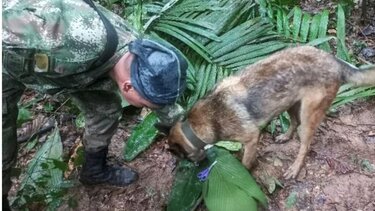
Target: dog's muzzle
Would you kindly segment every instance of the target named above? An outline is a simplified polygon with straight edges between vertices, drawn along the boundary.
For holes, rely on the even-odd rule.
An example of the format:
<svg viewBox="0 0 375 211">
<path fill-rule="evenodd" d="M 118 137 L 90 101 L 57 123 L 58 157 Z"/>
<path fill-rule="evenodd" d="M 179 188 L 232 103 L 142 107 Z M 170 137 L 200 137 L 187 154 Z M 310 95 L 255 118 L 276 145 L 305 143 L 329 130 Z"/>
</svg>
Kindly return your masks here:
<svg viewBox="0 0 375 211">
<path fill-rule="evenodd" d="M 199 150 L 194 151 L 196 152 L 190 153 L 187 157 L 188 159 L 194 162 L 199 162 L 205 159 L 206 155 L 205 151 L 203 149 L 199 149 Z"/>
</svg>

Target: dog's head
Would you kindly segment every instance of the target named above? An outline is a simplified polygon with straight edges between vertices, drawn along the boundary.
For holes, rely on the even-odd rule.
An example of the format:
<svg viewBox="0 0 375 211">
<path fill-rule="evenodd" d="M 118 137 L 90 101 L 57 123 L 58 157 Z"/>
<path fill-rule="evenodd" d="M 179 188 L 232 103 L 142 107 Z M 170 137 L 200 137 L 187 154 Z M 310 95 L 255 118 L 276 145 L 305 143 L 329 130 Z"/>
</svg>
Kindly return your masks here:
<svg viewBox="0 0 375 211">
<path fill-rule="evenodd" d="M 181 122 L 177 122 L 171 129 L 168 138 L 169 149 L 172 153 L 181 158 L 187 158 L 192 161 L 197 162 L 202 160 L 206 157 L 203 147 L 194 146 L 190 140 L 187 137 L 183 130 L 183 123 Z"/>
</svg>

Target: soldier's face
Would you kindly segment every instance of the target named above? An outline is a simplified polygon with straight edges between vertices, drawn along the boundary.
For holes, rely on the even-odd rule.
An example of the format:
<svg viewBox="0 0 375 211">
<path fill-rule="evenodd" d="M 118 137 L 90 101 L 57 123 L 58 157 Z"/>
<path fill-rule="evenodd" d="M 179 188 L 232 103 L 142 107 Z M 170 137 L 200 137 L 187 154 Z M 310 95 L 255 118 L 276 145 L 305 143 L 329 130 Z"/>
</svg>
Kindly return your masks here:
<svg viewBox="0 0 375 211">
<path fill-rule="evenodd" d="M 126 89 L 122 89 L 121 91 L 123 96 L 129 104 L 130 104 L 137 107 L 144 107 L 153 108 L 158 108 L 158 106 L 150 102 L 142 97 L 141 96 L 130 84 L 131 87 Z"/>
</svg>

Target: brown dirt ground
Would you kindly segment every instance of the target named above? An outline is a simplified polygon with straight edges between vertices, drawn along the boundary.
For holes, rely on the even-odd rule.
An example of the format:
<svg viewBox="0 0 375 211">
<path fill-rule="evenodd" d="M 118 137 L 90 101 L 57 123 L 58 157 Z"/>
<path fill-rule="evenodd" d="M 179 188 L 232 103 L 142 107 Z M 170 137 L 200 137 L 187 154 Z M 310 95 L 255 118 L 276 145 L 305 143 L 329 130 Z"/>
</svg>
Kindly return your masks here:
<svg viewBox="0 0 375 211">
<path fill-rule="evenodd" d="M 269 198 L 269 206 L 267 210 L 332 210 L 340 211 L 351 210 L 375 211 L 375 98 L 365 100 L 360 100 L 341 107 L 334 113 L 329 115 L 320 126 L 314 138 L 314 143 L 298 178 L 294 180 L 284 180 L 282 175 L 286 168 L 291 164 L 297 153 L 299 145 L 297 138 L 283 144 L 277 144 L 273 142 L 274 136 L 268 133 L 264 134 L 258 148 L 258 165 L 253 169 L 252 173 Z M 164 210 L 172 186 L 177 160 L 166 149 L 166 138 L 160 137 L 157 142 L 131 162 L 125 164 L 122 157 L 124 142 L 137 122 L 137 115 L 127 115 L 121 124 L 110 146 L 109 162 L 134 168 L 139 172 L 140 177 L 138 181 L 126 188 L 118 188 L 102 186 L 86 187 L 79 184 L 68 192 L 78 203 L 78 207 L 71 209 L 65 204 L 58 210 L 96 210 L 157 211 Z M 375 57 L 363 58 L 359 49 L 355 48 L 355 42 L 360 41 L 365 42 L 368 47 L 375 48 L 375 34 L 371 37 L 361 36 L 359 32 L 371 23 L 375 28 L 375 9 L 370 9 L 370 17 L 366 23 L 358 24 L 359 14 L 357 9 L 348 22 L 348 43 L 353 54 L 359 56 L 360 60 L 365 60 L 375 63 Z M 71 123 L 65 123 L 61 129 L 65 153 L 70 155 L 74 144 L 80 142 L 83 130 L 74 127 Z M 305 1 L 305 10 L 312 11 L 321 9 L 327 1 L 315 1 Z M 32 156 L 32 151 L 27 153 L 20 153 L 18 167 L 24 167 Z M 270 193 L 268 191 L 270 178 L 278 180 L 284 188 L 278 187 Z M 19 181 L 15 179 L 15 184 L 9 195 L 14 196 Z M 77 179 L 77 169 L 71 174 L 70 178 Z M 287 198 L 292 199 L 295 194 L 295 202 L 288 202 Z M 207 210 L 202 205 L 198 210 Z M 371 165 L 364 165 L 367 160 Z M 306 2 L 311 2 L 316 4 L 307 4 Z"/>
</svg>

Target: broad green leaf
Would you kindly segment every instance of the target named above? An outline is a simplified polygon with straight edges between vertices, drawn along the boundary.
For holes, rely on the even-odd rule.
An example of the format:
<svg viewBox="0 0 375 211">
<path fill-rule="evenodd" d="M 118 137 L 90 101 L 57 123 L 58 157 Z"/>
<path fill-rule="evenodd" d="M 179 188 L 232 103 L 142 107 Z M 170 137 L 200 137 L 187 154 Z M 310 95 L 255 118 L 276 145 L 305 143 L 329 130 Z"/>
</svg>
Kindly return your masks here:
<svg viewBox="0 0 375 211">
<path fill-rule="evenodd" d="M 207 156 L 211 163 L 217 160 L 217 162 L 212 169 L 207 181 L 205 181 L 203 195 L 204 193 L 204 199 L 209 209 L 211 205 L 214 208 L 219 207 L 234 206 L 233 209 L 225 209 L 228 210 L 250 210 L 257 206 L 255 202 L 263 203 L 264 207 L 267 203 L 267 200 L 264 194 L 259 187 L 256 182 L 251 176 L 246 168 L 234 157 L 226 150 L 215 147 L 213 147 L 207 150 Z M 246 202 L 244 200 L 247 194 L 248 200 L 255 199 L 255 201 Z M 243 207 L 236 207 L 236 205 L 245 206 Z M 221 204 L 216 206 L 215 203 Z"/>
<path fill-rule="evenodd" d="M 246 210 L 250 210 L 253 211 L 257 210 L 257 204 L 255 200 L 246 193 L 246 192 L 230 183 L 225 180 L 226 176 L 223 172 L 225 171 L 219 169 L 215 166 L 211 171 L 208 181 L 205 184 L 205 189 L 204 187 L 205 192 L 204 196 L 205 204 L 209 210 L 218 211 Z"/>
<path fill-rule="evenodd" d="M 154 125 L 157 121 L 157 115 L 152 112 L 146 116 L 142 123 L 138 124 L 133 131 L 126 144 L 124 154 L 124 158 L 127 162 L 132 160 L 139 154 L 147 148 L 152 144 L 158 132 Z"/>
<path fill-rule="evenodd" d="M 198 180 L 197 174 L 199 173 L 200 169 L 191 162 L 185 160 L 181 160 L 178 164 L 175 177 L 167 206 L 167 211 L 189 211 L 194 210 L 201 201 L 202 197 L 202 191 L 203 183 Z"/>
<path fill-rule="evenodd" d="M 238 151 L 242 148 L 242 144 L 240 142 L 230 141 L 220 141 L 215 144 L 216 146 L 224 148 L 230 151 Z"/>
</svg>

